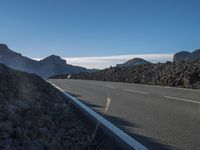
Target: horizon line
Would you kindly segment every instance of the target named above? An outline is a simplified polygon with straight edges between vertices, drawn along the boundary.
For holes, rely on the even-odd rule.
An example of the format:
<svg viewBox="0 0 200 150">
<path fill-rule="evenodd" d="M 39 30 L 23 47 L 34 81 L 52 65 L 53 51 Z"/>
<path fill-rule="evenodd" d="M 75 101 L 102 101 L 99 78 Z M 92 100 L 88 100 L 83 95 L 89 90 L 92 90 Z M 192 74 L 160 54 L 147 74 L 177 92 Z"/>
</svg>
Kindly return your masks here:
<svg viewBox="0 0 200 150">
<path fill-rule="evenodd" d="M 95 56 L 71 57 L 60 57 L 65 60 L 66 60 L 67 64 L 85 67 L 89 69 L 103 69 L 107 68 L 111 66 L 116 66 L 117 64 L 121 64 L 131 59 L 136 58 L 141 58 L 153 63 L 164 62 L 168 61 L 172 61 L 173 59 L 174 54 L 130 54 L 126 55 L 120 55 L 102 56 Z M 31 59 L 39 61 L 41 60 L 45 58 L 46 57 L 42 57 L 40 58 L 33 58 Z"/>
</svg>

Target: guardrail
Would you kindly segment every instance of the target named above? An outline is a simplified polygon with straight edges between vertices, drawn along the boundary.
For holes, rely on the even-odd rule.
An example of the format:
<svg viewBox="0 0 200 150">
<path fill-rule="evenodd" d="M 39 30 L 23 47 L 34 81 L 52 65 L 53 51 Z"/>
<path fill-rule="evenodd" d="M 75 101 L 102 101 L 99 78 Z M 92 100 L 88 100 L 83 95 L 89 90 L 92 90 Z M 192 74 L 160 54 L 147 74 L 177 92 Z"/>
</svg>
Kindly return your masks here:
<svg viewBox="0 0 200 150">
<path fill-rule="evenodd" d="M 79 109 L 87 116 L 93 121 L 96 123 L 98 122 L 100 123 L 100 127 L 104 130 L 107 135 L 111 136 L 119 145 L 122 149 L 133 150 L 148 150 L 145 146 L 141 144 L 137 141 L 131 137 L 123 131 L 110 122 L 94 111 L 90 108 L 74 97 L 67 93 L 59 87 L 49 81 L 46 82 L 48 82 L 60 91 L 73 103 L 75 107 Z"/>
</svg>

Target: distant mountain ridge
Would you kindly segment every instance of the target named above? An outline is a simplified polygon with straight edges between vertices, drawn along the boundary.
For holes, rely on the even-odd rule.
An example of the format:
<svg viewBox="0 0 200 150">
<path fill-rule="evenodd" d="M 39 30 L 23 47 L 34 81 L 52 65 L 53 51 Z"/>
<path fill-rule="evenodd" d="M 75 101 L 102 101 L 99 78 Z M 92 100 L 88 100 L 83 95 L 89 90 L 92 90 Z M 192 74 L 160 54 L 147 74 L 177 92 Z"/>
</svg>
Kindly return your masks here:
<svg viewBox="0 0 200 150">
<path fill-rule="evenodd" d="M 122 64 L 117 64 L 116 67 L 133 67 L 134 66 L 146 64 L 150 64 L 151 63 L 141 58 L 132 58 L 134 59 L 129 60 L 126 62 Z"/>
<path fill-rule="evenodd" d="M 142 84 L 155 85 L 163 86 L 180 87 L 185 88 L 200 89 L 200 48 L 191 53 L 186 51 L 183 51 L 175 54 L 173 62 L 168 61 L 164 63 L 151 63 L 143 59 L 139 58 L 134 58 L 122 64 L 116 65 L 116 67 L 112 67 L 91 73 L 86 73 L 72 74 L 69 76 L 66 74 L 55 76 L 49 78 L 56 79 L 67 79 L 67 78 L 71 79 L 94 80 L 108 81 L 117 82 L 122 82 Z"/>
<path fill-rule="evenodd" d="M 54 55 L 52 55 L 43 59 L 39 61 L 33 60 L 27 57 L 23 56 L 19 53 L 17 53 L 9 49 L 7 45 L 3 44 L 0 44 L 0 63 L 2 63 L 9 67 L 13 68 L 14 69 L 36 74 L 43 77 L 47 77 L 55 75 L 67 73 L 70 74 L 74 74 L 82 72 L 89 72 L 91 71 L 83 67 L 75 66 L 70 65 L 66 63 L 66 60 L 62 59 L 61 58 L 61 57 Z"/>
<path fill-rule="evenodd" d="M 179 62 L 184 61 L 189 62 L 196 61 L 200 61 L 200 49 L 198 49 L 196 50 L 191 53 L 186 51 L 182 51 L 175 54 L 173 60 L 173 62 Z"/>
</svg>

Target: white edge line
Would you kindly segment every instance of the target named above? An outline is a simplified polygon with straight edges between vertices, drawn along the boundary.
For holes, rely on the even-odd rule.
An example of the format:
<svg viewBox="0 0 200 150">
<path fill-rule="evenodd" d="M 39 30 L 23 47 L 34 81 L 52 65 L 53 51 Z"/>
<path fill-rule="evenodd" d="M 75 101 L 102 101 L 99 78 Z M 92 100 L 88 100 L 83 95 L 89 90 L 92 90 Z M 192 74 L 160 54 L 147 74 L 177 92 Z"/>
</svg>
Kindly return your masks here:
<svg viewBox="0 0 200 150">
<path fill-rule="evenodd" d="M 127 84 L 139 86 L 149 87 L 153 87 L 164 88 L 178 90 L 182 90 L 189 91 L 200 92 L 200 89 L 193 89 L 187 88 L 175 87 L 167 86 L 155 85 L 141 84 L 134 83 L 124 82 L 120 82 L 108 81 L 94 80 L 86 80 L 89 81 L 94 81 L 105 82 L 116 83 L 123 84 L 121 85 Z M 82 79 L 69 79 L 72 80 L 84 80 Z"/>
<path fill-rule="evenodd" d="M 125 91 L 137 93 L 146 94 L 150 94 L 147 92 L 139 91 L 127 89 L 122 89 Z"/>
<path fill-rule="evenodd" d="M 130 146 L 132 148 L 136 150 L 148 150 L 147 148 L 138 142 L 127 134 L 107 120 L 105 119 L 94 111 L 78 100 L 74 97 L 70 95 L 63 90 L 59 87 L 49 81 L 46 82 L 49 82 L 51 84 L 63 93 L 72 100 L 72 101 L 78 105 L 91 115 L 95 118 L 102 124 L 112 132 L 124 142 Z"/>
<path fill-rule="evenodd" d="M 200 102 L 186 99 L 174 97 L 168 96 L 164 96 L 165 98 L 178 100 L 183 101 L 194 103 L 200 104 Z"/>
<path fill-rule="evenodd" d="M 165 86 L 155 85 L 141 84 L 132 83 L 124 82 L 118 82 L 123 85 L 124 84 L 128 84 L 138 86 L 148 87 L 153 88 L 164 88 L 169 89 L 180 90 L 189 91 L 200 92 L 200 89 L 195 89 L 185 88 L 177 87 Z"/>
</svg>

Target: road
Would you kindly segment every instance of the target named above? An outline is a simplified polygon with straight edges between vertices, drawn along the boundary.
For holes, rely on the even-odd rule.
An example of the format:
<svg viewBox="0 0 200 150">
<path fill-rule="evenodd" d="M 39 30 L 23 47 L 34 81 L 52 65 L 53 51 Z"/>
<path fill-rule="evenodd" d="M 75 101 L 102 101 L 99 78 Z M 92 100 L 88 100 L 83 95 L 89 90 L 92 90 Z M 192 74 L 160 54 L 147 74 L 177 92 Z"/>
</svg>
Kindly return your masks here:
<svg viewBox="0 0 200 150">
<path fill-rule="evenodd" d="M 127 83 L 112 82 L 96 81 L 64 79 L 51 79 L 50 81 L 69 93 L 75 96 L 96 111 L 100 113 L 104 110 L 103 109 L 108 92 L 111 95 L 112 101 L 106 116 L 107 119 L 130 135 L 135 139 L 150 149 L 154 150 L 161 149 L 193 150 L 200 150 L 200 91 L 196 90 L 172 88 L 155 86 L 143 85 Z"/>
</svg>

